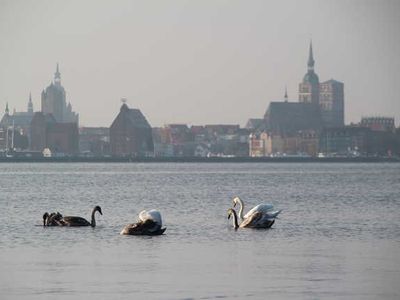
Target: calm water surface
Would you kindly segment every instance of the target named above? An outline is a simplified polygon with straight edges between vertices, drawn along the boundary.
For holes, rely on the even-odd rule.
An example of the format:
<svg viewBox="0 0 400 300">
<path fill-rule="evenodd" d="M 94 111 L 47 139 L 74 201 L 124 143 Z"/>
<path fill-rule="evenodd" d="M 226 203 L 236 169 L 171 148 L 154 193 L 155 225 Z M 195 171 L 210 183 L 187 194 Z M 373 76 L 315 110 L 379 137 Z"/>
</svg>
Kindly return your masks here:
<svg viewBox="0 0 400 300">
<path fill-rule="evenodd" d="M 186 163 L 108 164 L 53 163 L 21 164 L 0 164 L 0 299 L 268 299 L 400 299 L 400 164 L 319 164 L 315 163 L 267 164 L 190 164 Z M 259 203 L 269 202 L 284 211 L 271 230 L 233 229 L 227 219 L 227 211 L 234 195 L 240 195 L 247 205 L 246 210 Z M 119 236 L 119 232 L 124 224 L 135 221 L 141 209 L 157 208 L 161 211 L 167 230 L 165 235 L 156 237 Z M 91 210 L 96 205 L 102 206 L 103 216 L 97 215 L 97 228 L 44 228 L 40 226 L 42 214 L 46 211 L 59 211 L 65 215 L 79 215 L 89 219 Z"/>
</svg>

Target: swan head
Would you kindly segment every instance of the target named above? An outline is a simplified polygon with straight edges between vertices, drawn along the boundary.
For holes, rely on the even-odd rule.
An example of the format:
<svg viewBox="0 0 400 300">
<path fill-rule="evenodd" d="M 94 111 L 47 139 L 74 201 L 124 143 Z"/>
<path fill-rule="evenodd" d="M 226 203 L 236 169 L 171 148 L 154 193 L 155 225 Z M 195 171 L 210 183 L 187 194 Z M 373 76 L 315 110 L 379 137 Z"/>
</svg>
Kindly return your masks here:
<svg viewBox="0 0 400 300">
<path fill-rule="evenodd" d="M 239 202 L 240 204 L 240 198 L 236 196 L 236 198 L 235 196 L 232 200 L 233 207 L 235 207 Z"/>
<path fill-rule="evenodd" d="M 95 206 L 94 209 L 94 211 L 98 211 L 102 216 L 102 211 L 100 206 Z"/>
<path fill-rule="evenodd" d="M 47 225 L 46 224 L 46 222 L 49 216 L 48 212 L 45 212 L 43 215 L 43 226 Z"/>
</svg>

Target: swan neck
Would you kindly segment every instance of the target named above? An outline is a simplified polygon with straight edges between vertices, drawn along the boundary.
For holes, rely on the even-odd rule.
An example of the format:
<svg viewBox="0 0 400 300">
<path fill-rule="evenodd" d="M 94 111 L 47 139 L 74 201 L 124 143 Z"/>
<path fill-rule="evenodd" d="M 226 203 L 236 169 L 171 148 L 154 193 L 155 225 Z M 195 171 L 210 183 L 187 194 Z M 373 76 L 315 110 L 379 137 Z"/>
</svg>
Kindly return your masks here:
<svg viewBox="0 0 400 300">
<path fill-rule="evenodd" d="M 91 227 L 95 227 L 96 226 L 95 215 L 96 210 L 95 209 L 92 211 L 91 218 Z"/>
<path fill-rule="evenodd" d="M 244 204 L 242 200 L 238 197 L 238 201 L 240 206 L 239 212 L 239 216 L 242 221 L 244 219 L 243 212 L 244 208 Z"/>
<path fill-rule="evenodd" d="M 233 227 L 236 229 L 239 227 L 237 218 L 237 214 L 235 210 L 232 210 L 233 214 Z"/>
</svg>

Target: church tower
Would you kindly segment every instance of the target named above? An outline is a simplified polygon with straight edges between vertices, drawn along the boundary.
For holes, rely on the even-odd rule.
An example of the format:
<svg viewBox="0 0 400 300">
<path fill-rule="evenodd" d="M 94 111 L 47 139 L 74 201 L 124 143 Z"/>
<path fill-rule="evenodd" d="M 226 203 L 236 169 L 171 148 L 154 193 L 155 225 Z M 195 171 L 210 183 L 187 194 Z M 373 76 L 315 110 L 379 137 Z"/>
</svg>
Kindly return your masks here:
<svg viewBox="0 0 400 300">
<path fill-rule="evenodd" d="M 41 111 L 46 114 L 52 114 L 56 121 L 62 123 L 78 123 L 79 118 L 78 114 L 72 111 L 72 108 L 69 104 L 67 107 L 66 97 L 66 93 L 64 88 L 61 84 L 61 75 L 59 69 L 59 65 L 57 62 L 56 71 L 54 74 L 54 79 L 48 87 L 42 92 L 41 99 Z"/>
<path fill-rule="evenodd" d="M 33 106 L 31 94 L 30 92 L 29 99 L 27 110 L 28 114 L 34 115 L 33 114 Z"/>
<path fill-rule="evenodd" d="M 317 74 L 315 73 L 314 68 L 315 61 L 314 60 L 313 53 L 312 42 L 310 42 L 309 51 L 309 56 L 307 65 L 308 69 L 303 79 L 302 83 L 299 84 L 299 102 L 306 103 L 311 103 L 319 105 L 319 79 Z"/>
</svg>

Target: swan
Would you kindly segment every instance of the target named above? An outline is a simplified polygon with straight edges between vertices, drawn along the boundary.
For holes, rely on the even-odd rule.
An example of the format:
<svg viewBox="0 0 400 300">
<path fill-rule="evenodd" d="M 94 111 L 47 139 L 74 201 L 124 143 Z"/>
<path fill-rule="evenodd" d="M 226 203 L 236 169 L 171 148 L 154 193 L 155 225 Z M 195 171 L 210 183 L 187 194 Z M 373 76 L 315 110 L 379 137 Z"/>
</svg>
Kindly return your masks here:
<svg viewBox="0 0 400 300">
<path fill-rule="evenodd" d="M 148 211 L 144 210 L 139 214 L 139 218 L 138 222 L 134 223 L 128 224 L 124 227 L 120 233 L 122 235 L 161 235 L 165 232 L 166 228 L 162 228 L 162 220 L 160 212 L 153 209 Z"/>
<path fill-rule="evenodd" d="M 232 215 L 233 217 L 233 226 L 235 229 L 240 228 L 269 228 L 274 224 L 275 220 L 276 219 L 267 219 L 263 213 L 259 212 L 255 212 L 238 225 L 238 219 L 236 211 L 234 209 L 230 208 L 229 210 L 228 208 L 228 218 L 229 220 Z"/>
<path fill-rule="evenodd" d="M 148 211 L 144 210 L 139 213 L 139 220 L 141 221 L 145 221 L 149 219 L 152 220 L 162 226 L 162 220 L 160 212 L 156 210 L 152 209 Z"/>
<path fill-rule="evenodd" d="M 59 212 L 55 213 L 54 212 L 49 214 L 48 212 L 45 212 L 43 216 L 43 226 L 62 226 L 62 224 L 60 222 L 62 218 L 62 216 Z"/>
<path fill-rule="evenodd" d="M 91 218 L 91 222 L 89 222 L 85 219 L 81 217 L 75 216 L 66 216 L 62 218 L 59 222 L 60 222 L 61 226 L 88 226 L 95 227 L 96 225 L 95 216 L 95 212 L 99 212 L 102 216 L 102 211 L 100 206 L 95 206 L 92 211 Z"/>
<path fill-rule="evenodd" d="M 234 207 L 238 204 L 240 205 L 239 214 L 239 216 L 242 221 L 248 218 L 256 212 L 260 212 L 264 214 L 266 218 L 274 219 L 275 218 L 280 214 L 282 210 L 274 211 L 273 210 L 274 208 L 272 204 L 260 204 L 254 207 L 250 210 L 243 216 L 244 204 L 242 200 L 238 197 L 234 197 L 232 201 L 233 203 L 233 207 Z"/>
</svg>

